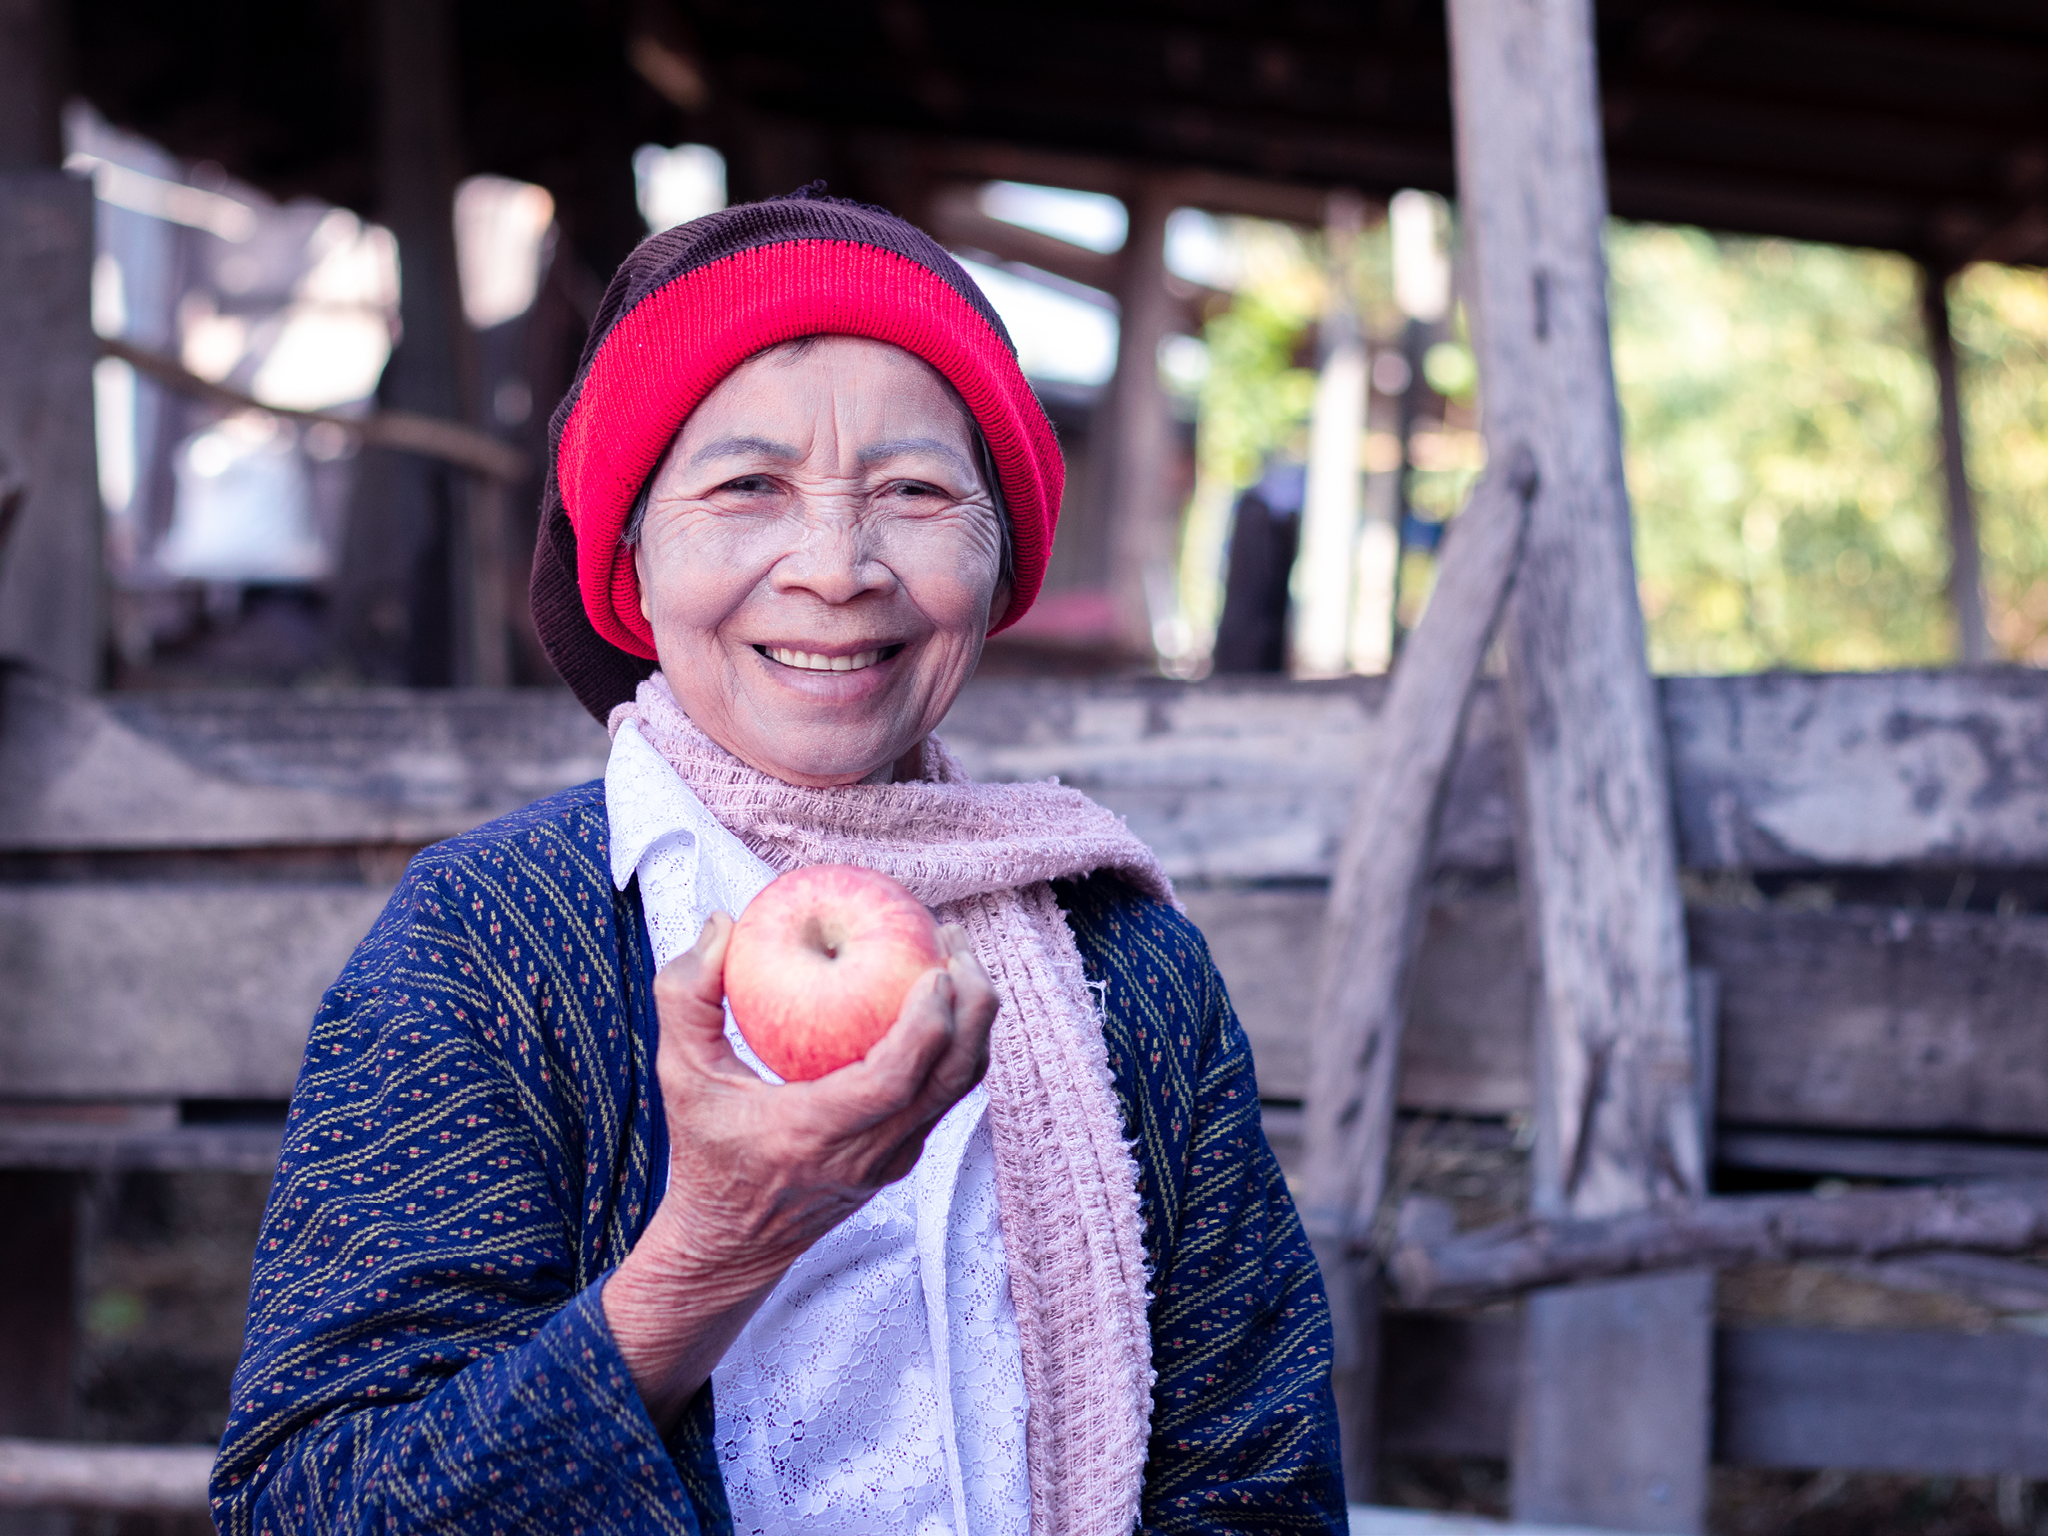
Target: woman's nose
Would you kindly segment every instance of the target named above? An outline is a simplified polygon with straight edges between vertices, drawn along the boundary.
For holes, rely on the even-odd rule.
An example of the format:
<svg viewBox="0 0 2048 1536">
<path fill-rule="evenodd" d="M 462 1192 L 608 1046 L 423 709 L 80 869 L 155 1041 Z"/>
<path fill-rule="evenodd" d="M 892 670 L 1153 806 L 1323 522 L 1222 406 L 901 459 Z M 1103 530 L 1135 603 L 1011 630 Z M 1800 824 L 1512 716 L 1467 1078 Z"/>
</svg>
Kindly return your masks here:
<svg viewBox="0 0 2048 1536">
<path fill-rule="evenodd" d="M 777 563 L 770 578 L 779 592 L 808 591 L 829 604 L 843 604 L 869 593 L 887 590 L 894 582 L 893 574 L 874 555 L 871 534 L 858 514 L 846 509 L 816 505 L 806 508 L 792 548 Z"/>
</svg>

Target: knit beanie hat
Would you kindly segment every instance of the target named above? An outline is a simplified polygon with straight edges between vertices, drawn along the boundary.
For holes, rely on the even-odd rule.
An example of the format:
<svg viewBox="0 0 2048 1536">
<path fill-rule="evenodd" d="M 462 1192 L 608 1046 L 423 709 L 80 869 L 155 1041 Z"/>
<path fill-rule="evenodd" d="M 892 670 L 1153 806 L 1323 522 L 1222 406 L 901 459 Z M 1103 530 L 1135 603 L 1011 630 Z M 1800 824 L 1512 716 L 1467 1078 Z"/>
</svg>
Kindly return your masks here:
<svg viewBox="0 0 2048 1536">
<path fill-rule="evenodd" d="M 985 437 L 1013 533 L 1014 595 L 999 629 L 1018 620 L 1037 596 L 1050 553 L 1065 470 L 1052 428 L 1018 365 L 1015 347 L 987 298 L 957 262 L 925 233 L 884 210 L 824 196 L 819 184 L 787 197 L 732 207 L 649 237 L 624 261 L 605 292 L 571 387 L 551 420 L 549 463 L 531 583 L 532 614 L 549 659 L 586 708 L 602 721 L 655 668 L 656 646 L 641 609 L 633 560 L 620 538 L 635 500 L 685 418 L 726 375 L 752 355 L 785 341 L 823 333 L 868 337 L 901 346 L 934 367 L 959 394 Z"/>
</svg>

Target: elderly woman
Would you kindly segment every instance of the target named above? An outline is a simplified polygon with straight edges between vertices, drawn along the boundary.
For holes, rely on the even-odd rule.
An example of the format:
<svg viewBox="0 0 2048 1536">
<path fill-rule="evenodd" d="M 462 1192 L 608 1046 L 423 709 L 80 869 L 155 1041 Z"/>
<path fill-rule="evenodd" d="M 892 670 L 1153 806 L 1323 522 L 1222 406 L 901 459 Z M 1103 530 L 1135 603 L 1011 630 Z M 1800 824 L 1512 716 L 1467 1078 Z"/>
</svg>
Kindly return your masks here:
<svg viewBox="0 0 2048 1536">
<path fill-rule="evenodd" d="M 420 854 L 315 1020 L 255 1261 L 246 1343 L 212 1492 L 221 1531 L 1005 1533 L 1342 1529 L 1327 1304 L 1283 1180 L 1261 1133 L 1251 1059 L 1219 979 L 1153 856 L 1108 813 L 1058 784 L 972 785 L 934 735 L 990 634 L 1028 609 L 1044 571 L 1063 481 L 1060 454 L 999 320 L 966 273 L 922 233 L 881 211 L 806 194 L 724 211 L 645 241 L 612 281 L 554 433 L 533 611 L 560 674 L 614 733 L 607 775 Z M 892 874 L 941 917 L 943 955 L 866 1058 L 813 1082 L 778 1084 L 722 1007 L 728 919 L 783 869 L 854 863 Z"/>
</svg>

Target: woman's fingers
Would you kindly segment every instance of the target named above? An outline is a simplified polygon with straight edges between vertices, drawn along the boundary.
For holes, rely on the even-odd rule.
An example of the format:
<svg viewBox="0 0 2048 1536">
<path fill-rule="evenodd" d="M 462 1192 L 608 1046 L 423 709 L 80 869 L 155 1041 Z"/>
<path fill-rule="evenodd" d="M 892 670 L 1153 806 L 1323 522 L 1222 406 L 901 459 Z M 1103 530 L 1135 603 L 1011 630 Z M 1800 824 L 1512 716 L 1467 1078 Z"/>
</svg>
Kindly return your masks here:
<svg viewBox="0 0 2048 1536">
<path fill-rule="evenodd" d="M 934 1066 L 946 1054 L 954 1032 L 954 982 L 947 968 L 935 968 L 920 975 L 906 994 L 896 1022 L 861 1061 L 819 1080 L 819 1086 L 845 1089 L 875 1122 L 890 1118 L 915 1104 Z"/>
<path fill-rule="evenodd" d="M 945 965 L 926 974 L 907 998 L 897 1024 L 865 1060 L 819 1083 L 855 1090 L 874 1116 L 872 1132 L 864 1138 L 878 1184 L 894 1180 L 915 1163 L 927 1131 L 980 1081 L 987 1066 L 989 1029 L 997 1007 L 993 988 L 956 927 L 940 933 Z"/>
<path fill-rule="evenodd" d="M 970 1091 L 984 1076 L 988 1062 L 990 1030 L 998 1007 L 993 987 L 957 928 L 948 930 L 958 941 L 947 958 L 946 973 L 952 985 L 952 1026 L 945 1051 L 934 1061 L 922 1087 L 920 1107 L 934 1120 Z"/>
<path fill-rule="evenodd" d="M 914 981 L 889 1032 L 861 1060 L 818 1080 L 747 1095 L 746 1114 L 734 1121 L 735 1104 L 718 1093 L 719 1109 L 706 1099 L 699 1112 L 713 1114 L 696 1132 L 722 1142 L 736 1136 L 767 1163 L 809 1167 L 811 1176 L 872 1188 L 900 1177 L 917 1161 L 927 1131 L 981 1079 L 987 1065 L 989 1028 L 997 1007 L 993 989 L 957 926 L 940 930 L 941 963 Z M 696 947 L 664 968 L 655 982 L 665 1057 L 676 1054 L 661 1074 L 677 1111 L 694 1120 L 697 1095 L 684 1085 L 711 1075 L 757 1081 L 736 1059 L 723 1035 L 722 967 L 732 922 L 721 913 L 712 919 Z M 671 1124 L 677 1146 L 693 1139 L 690 1128 Z"/>
</svg>

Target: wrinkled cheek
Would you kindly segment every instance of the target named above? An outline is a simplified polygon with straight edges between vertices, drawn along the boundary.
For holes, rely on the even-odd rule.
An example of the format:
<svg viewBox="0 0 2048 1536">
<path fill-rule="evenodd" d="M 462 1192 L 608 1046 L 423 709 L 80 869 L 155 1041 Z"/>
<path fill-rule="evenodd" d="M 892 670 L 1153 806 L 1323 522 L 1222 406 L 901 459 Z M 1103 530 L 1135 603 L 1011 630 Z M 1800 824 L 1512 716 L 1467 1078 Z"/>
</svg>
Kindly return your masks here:
<svg viewBox="0 0 2048 1536">
<path fill-rule="evenodd" d="M 691 548 L 688 557 L 673 549 L 651 568 L 655 630 L 658 645 L 693 650 L 715 645 L 717 629 L 744 603 L 756 584 L 737 551 L 724 550 L 715 536 Z"/>
<path fill-rule="evenodd" d="M 980 640 L 995 587 L 997 573 L 995 560 L 972 557 L 919 571 L 908 585 L 920 609 L 949 640 L 957 638 L 969 645 Z"/>
</svg>

